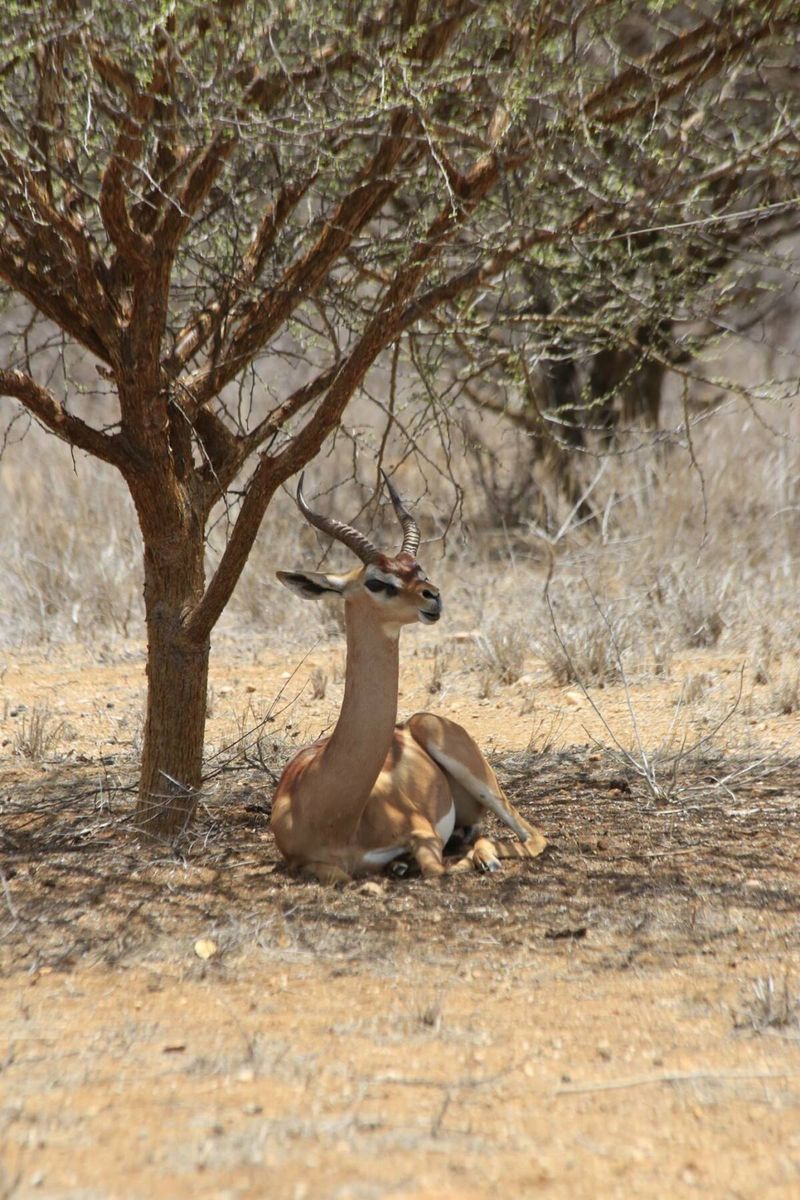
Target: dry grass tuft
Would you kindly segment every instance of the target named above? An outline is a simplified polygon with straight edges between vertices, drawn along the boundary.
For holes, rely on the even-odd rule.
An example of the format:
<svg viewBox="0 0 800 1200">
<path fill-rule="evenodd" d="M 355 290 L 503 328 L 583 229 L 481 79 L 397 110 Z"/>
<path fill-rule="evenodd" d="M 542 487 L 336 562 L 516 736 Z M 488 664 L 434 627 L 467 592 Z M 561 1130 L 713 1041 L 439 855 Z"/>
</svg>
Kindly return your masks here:
<svg viewBox="0 0 800 1200">
<path fill-rule="evenodd" d="M 706 696 L 713 688 L 716 682 L 713 672 L 700 672 L 687 675 L 682 688 L 682 701 L 688 704 L 696 703 Z"/>
<path fill-rule="evenodd" d="M 734 1016 L 734 1025 L 738 1028 L 747 1028 L 759 1033 L 769 1030 L 785 1030 L 800 1025 L 800 993 L 794 988 L 788 970 L 778 983 L 771 973 L 753 980 Z"/>
<path fill-rule="evenodd" d="M 13 748 L 15 753 L 34 763 L 41 763 L 53 757 L 62 741 L 68 734 L 66 723 L 55 716 L 48 706 L 35 705 L 30 713 L 22 713 L 20 725 L 13 738 Z"/>
<path fill-rule="evenodd" d="M 325 699 L 329 678 L 327 673 L 322 667 L 315 667 L 312 671 L 309 678 L 311 698 L 317 700 Z"/>
<path fill-rule="evenodd" d="M 787 715 L 800 711 L 800 669 L 783 671 L 771 690 L 770 697 L 770 707 L 772 711 L 782 715 Z"/>
<path fill-rule="evenodd" d="M 534 644 L 537 652 L 545 662 L 554 682 L 562 687 L 571 684 L 602 686 L 620 681 L 622 677 L 624 656 L 633 641 L 633 633 L 628 618 L 597 610 L 587 596 L 586 607 L 579 607 L 570 602 L 561 601 L 553 606 L 553 618 L 549 628 L 543 628 L 536 638 Z"/>
<path fill-rule="evenodd" d="M 439 695 L 443 694 L 451 668 L 452 656 L 448 647 L 437 644 L 434 649 L 430 676 L 428 681 L 427 690 L 430 695 Z"/>
<path fill-rule="evenodd" d="M 478 694 L 480 698 L 490 697 L 497 686 L 508 686 L 518 681 L 525 669 L 525 661 L 531 645 L 530 633 L 522 623 L 508 619 L 492 623 L 475 641 L 478 661 L 479 677 Z"/>
</svg>

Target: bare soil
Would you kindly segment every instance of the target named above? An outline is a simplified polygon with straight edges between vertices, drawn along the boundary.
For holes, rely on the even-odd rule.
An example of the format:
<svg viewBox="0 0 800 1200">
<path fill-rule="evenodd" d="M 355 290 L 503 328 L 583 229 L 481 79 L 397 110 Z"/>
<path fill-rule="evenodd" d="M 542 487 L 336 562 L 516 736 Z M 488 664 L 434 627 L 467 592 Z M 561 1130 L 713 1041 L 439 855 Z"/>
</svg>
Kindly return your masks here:
<svg viewBox="0 0 800 1200">
<path fill-rule="evenodd" d="M 284 657 L 227 648 L 212 672 L 208 794 L 197 825 L 176 849 L 143 847 L 129 826 L 143 678 L 140 648 L 91 659 L 76 652 L 8 656 L 0 666 L 0 966 L 0 1197 L 96 1198 L 469 1199 L 493 1196 L 770 1198 L 800 1195 L 800 833 L 797 822 L 800 717 L 779 712 L 737 659 L 704 654 L 676 662 L 668 679 L 638 675 L 628 689 L 642 744 L 656 751 L 655 794 L 633 764 L 642 761 L 623 686 L 591 692 L 600 714 L 579 689 L 550 687 L 535 662 L 512 684 L 491 686 L 469 671 L 469 638 L 457 643 L 443 682 L 426 642 L 406 660 L 401 706 L 435 708 L 462 720 L 491 751 L 502 781 L 525 815 L 546 831 L 551 847 L 533 866 L 507 864 L 499 877 L 460 876 L 440 884 L 386 877 L 333 892 L 286 875 L 267 830 L 271 775 L 296 745 L 335 718 L 341 688 L 340 651 L 320 649 L 294 673 Z"/>
</svg>

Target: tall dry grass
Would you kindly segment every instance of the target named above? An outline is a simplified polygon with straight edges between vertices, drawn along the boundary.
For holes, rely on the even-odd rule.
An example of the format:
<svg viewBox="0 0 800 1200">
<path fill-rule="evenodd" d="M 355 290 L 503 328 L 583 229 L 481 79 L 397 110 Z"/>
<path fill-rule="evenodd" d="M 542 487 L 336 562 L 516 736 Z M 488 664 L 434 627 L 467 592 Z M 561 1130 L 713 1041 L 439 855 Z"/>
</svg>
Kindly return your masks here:
<svg viewBox="0 0 800 1200">
<path fill-rule="evenodd" d="M 19 445 L 8 448 L 0 464 L 0 644 L 55 643 L 71 640 L 96 641 L 139 635 L 141 621 L 141 550 L 132 504 L 122 482 L 109 467 L 76 453 L 74 460 L 66 447 L 34 426 Z"/>
<path fill-rule="evenodd" d="M 611 682 L 622 670 L 668 672 L 672 655 L 693 647 L 744 650 L 778 681 L 782 658 L 797 640 L 796 598 L 800 549 L 800 414 L 795 395 L 800 359 L 783 353 L 777 369 L 773 349 L 750 353 L 733 339 L 723 361 L 751 391 L 745 396 L 695 387 L 691 439 L 681 427 L 685 414 L 679 391 L 666 398 L 664 429 L 657 438 L 632 431 L 622 453 L 585 459 L 583 466 L 595 519 L 580 519 L 535 470 L 514 527 L 493 527 L 485 515 L 499 508 L 485 488 L 503 485 L 503 470 L 518 474 L 530 457 L 526 435 L 503 418 L 471 415 L 469 423 L 498 464 L 490 485 L 470 457 L 456 415 L 448 463 L 432 431 L 422 437 L 425 458 L 403 468 L 402 483 L 414 499 L 427 537 L 419 555 L 445 595 L 448 622 L 436 631 L 472 630 L 485 691 L 515 681 L 529 656 L 538 656 L 558 682 Z M 94 646 L 142 636 L 140 543 L 134 511 L 123 483 L 111 468 L 77 454 L 33 426 L 21 444 L 8 446 L 0 461 L 0 646 L 78 641 Z M 322 552 L 317 536 L 301 519 L 288 492 L 277 495 L 219 631 L 264 645 L 295 645 L 341 637 L 341 615 L 329 605 L 303 605 L 275 582 L 276 569 L 319 564 Z M 320 506 L 367 527 L 376 512 L 369 503 L 382 427 L 367 399 L 361 401 L 349 431 L 308 474 Z M 228 515 L 220 511 L 209 536 L 209 571 L 224 544 Z M 423 401 L 408 384 L 403 400 L 405 428 Z M 393 519 L 384 507 L 375 535 L 395 539 Z M 324 560 L 326 569 L 349 563 L 346 552 L 336 546 Z M 448 525 L 454 509 L 453 478 L 465 491 L 457 519 Z M 397 435 L 389 460 L 400 461 L 406 443 Z M 699 400 L 721 406 L 713 416 L 704 416 Z M 370 381 L 377 394 L 386 381 L 379 372 Z M 542 498 L 549 504 L 550 522 L 542 527 Z M 767 396 L 762 381 L 771 369 L 774 378 Z M 363 485 L 353 485 L 354 460 Z M 543 598 L 547 580 L 552 612 Z"/>
</svg>

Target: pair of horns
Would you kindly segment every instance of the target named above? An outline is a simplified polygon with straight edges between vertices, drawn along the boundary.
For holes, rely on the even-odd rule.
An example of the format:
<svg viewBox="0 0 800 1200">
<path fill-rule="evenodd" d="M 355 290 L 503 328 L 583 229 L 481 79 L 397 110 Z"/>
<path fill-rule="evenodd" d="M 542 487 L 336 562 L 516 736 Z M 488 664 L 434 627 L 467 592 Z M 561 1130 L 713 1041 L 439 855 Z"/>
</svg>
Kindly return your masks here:
<svg viewBox="0 0 800 1200">
<path fill-rule="evenodd" d="M 335 519 L 315 513 L 308 505 L 302 492 L 303 474 L 301 474 L 298 484 L 296 497 L 298 506 L 306 519 L 310 524 L 347 546 L 365 564 L 374 563 L 381 557 L 381 553 L 368 538 L 352 527 Z M 420 532 L 414 519 L 406 509 L 386 473 L 382 472 L 394 509 L 403 529 L 403 539 L 400 552 L 415 556 L 420 540 Z"/>
</svg>

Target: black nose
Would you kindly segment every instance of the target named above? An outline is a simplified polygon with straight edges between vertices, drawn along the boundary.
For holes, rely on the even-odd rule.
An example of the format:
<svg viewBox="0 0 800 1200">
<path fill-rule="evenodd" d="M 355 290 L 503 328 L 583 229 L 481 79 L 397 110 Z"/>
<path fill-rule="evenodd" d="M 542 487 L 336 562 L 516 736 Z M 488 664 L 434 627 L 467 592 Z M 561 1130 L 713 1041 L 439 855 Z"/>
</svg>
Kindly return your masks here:
<svg viewBox="0 0 800 1200">
<path fill-rule="evenodd" d="M 428 589 L 426 589 L 421 592 L 424 599 L 431 600 L 439 600 L 439 593 Z"/>
</svg>

